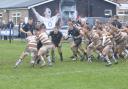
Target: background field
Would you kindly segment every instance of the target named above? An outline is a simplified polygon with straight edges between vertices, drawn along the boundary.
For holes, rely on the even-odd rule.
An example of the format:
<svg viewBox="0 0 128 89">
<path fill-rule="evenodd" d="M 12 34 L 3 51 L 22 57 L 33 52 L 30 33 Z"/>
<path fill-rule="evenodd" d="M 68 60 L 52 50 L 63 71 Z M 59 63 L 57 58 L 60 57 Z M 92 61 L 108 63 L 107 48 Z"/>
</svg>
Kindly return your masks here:
<svg viewBox="0 0 128 89">
<path fill-rule="evenodd" d="M 8 41 L 0 41 L 0 89 L 128 89 L 128 63 L 125 61 L 119 61 L 119 63 L 118 65 L 114 65 L 114 64 L 110 67 L 105 67 L 103 63 L 96 61 L 94 63 L 90 64 L 85 61 L 84 62 L 76 61 L 78 62 L 73 62 L 69 57 L 71 54 L 70 50 L 69 45 L 65 44 L 63 46 L 64 62 L 61 63 L 57 57 L 57 62 L 52 66 L 54 67 L 47 67 L 39 68 L 37 65 L 35 68 L 31 68 L 29 64 L 29 61 L 30 57 L 27 57 L 25 61 L 21 64 L 19 68 L 15 69 L 13 67 L 20 54 L 24 49 L 25 45 L 25 43 L 20 41 L 13 41 L 12 45 L 11 43 L 10 45 Z"/>
</svg>

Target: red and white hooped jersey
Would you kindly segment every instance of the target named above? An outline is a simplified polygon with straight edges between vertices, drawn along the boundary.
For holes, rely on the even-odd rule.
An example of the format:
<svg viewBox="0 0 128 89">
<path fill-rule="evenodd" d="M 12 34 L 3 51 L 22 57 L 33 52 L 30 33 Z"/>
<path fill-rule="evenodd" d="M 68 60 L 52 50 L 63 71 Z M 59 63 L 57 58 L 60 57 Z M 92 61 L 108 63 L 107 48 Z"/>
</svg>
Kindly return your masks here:
<svg viewBox="0 0 128 89">
<path fill-rule="evenodd" d="M 47 44 L 52 43 L 48 36 L 46 32 L 41 32 L 43 33 L 39 34 L 38 38 L 41 42 L 43 44 Z"/>
<path fill-rule="evenodd" d="M 37 37 L 32 35 L 33 36 L 28 36 L 26 39 L 29 47 L 29 45 L 33 45 L 37 46 Z"/>
</svg>

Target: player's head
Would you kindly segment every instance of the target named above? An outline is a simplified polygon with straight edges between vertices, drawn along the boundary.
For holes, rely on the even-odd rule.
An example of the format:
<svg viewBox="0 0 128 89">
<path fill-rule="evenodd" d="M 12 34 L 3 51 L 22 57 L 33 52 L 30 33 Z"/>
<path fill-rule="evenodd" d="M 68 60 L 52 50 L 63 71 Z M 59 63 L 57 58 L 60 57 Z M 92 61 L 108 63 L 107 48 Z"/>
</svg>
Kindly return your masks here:
<svg viewBox="0 0 128 89">
<path fill-rule="evenodd" d="M 127 24 L 126 22 L 125 27 L 128 28 L 128 23 Z"/>
<path fill-rule="evenodd" d="M 120 19 L 119 18 L 116 14 L 113 19 L 116 20 Z"/>
<path fill-rule="evenodd" d="M 30 24 L 33 24 L 33 18 L 31 16 L 28 20 L 29 25 Z"/>
<path fill-rule="evenodd" d="M 35 27 L 35 28 L 37 31 L 42 30 L 46 28 L 44 24 L 41 23 L 37 23 Z"/>
<path fill-rule="evenodd" d="M 98 19 L 95 20 L 95 25 L 97 26 L 102 24 L 100 20 Z"/>
<path fill-rule="evenodd" d="M 80 21 L 82 25 L 85 25 L 87 21 L 87 18 L 80 18 Z"/>
<path fill-rule="evenodd" d="M 55 35 L 56 34 L 60 31 L 59 30 L 56 26 L 53 30 Z"/>
</svg>

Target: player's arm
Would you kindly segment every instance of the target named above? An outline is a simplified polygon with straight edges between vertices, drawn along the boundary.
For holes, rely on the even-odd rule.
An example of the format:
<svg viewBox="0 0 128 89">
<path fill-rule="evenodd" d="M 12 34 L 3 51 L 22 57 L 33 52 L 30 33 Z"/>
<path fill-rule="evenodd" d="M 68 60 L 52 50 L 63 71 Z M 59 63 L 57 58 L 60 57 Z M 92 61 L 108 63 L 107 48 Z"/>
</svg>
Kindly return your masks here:
<svg viewBox="0 0 128 89">
<path fill-rule="evenodd" d="M 125 28 L 120 31 L 124 32 L 128 33 L 128 28 Z"/>
<path fill-rule="evenodd" d="M 27 34 L 27 32 L 22 28 L 20 28 L 20 32 Z"/>
<path fill-rule="evenodd" d="M 114 37 L 112 35 L 108 35 L 107 38 L 111 38 L 110 39 Z"/>
<path fill-rule="evenodd" d="M 27 34 L 28 32 L 26 30 L 27 26 L 28 25 L 24 24 L 23 24 L 21 29 L 20 27 L 20 32 Z"/>
<path fill-rule="evenodd" d="M 82 37 L 86 34 L 81 30 L 80 29 L 80 33 Z"/>
</svg>

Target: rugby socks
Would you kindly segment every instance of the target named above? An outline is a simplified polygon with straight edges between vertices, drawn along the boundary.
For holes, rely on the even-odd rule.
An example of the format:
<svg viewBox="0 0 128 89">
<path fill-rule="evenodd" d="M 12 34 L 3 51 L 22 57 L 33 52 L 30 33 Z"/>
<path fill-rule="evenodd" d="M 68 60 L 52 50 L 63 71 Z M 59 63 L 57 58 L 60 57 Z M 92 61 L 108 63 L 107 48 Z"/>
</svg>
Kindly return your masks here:
<svg viewBox="0 0 128 89">
<path fill-rule="evenodd" d="M 53 49 L 51 52 L 52 60 L 52 62 L 55 62 L 55 54 Z"/>
<path fill-rule="evenodd" d="M 80 57 L 80 61 L 83 61 L 84 59 L 84 55 L 81 54 L 80 51 L 77 51 L 78 56 Z"/>
<path fill-rule="evenodd" d="M 72 48 L 74 58 L 71 60 L 77 60 L 77 51 L 75 47 Z"/>
<path fill-rule="evenodd" d="M 128 49 L 125 49 L 125 52 L 128 57 Z"/>
<path fill-rule="evenodd" d="M 87 53 L 86 52 L 82 53 L 84 54 L 84 59 L 87 59 Z"/>
<path fill-rule="evenodd" d="M 118 62 L 115 57 L 114 53 L 112 53 L 112 59 L 114 60 L 115 64 L 118 64 Z"/>
<path fill-rule="evenodd" d="M 63 52 L 59 53 L 60 57 L 60 60 L 63 61 L 63 57 L 62 53 Z"/>
<path fill-rule="evenodd" d="M 44 66 L 46 63 L 43 56 L 40 56 L 42 62 L 41 66 Z"/>
<path fill-rule="evenodd" d="M 52 62 L 51 61 L 50 56 L 47 56 L 48 61 L 48 65 L 51 66 L 52 66 Z"/>
<path fill-rule="evenodd" d="M 22 61 L 22 59 L 18 59 L 15 65 L 16 68 Z"/>
<path fill-rule="evenodd" d="M 77 54 L 74 54 L 74 58 L 71 60 L 76 61 L 77 59 Z"/>
<path fill-rule="evenodd" d="M 91 63 L 92 63 L 92 59 L 91 56 L 92 55 L 88 56 L 88 62 Z"/>
<path fill-rule="evenodd" d="M 105 58 L 108 64 L 106 65 L 111 65 L 112 64 L 108 57 L 109 56 L 105 56 Z"/>
<path fill-rule="evenodd" d="M 39 64 L 41 60 L 39 56 L 36 56 L 35 59 L 35 64 Z"/>
<path fill-rule="evenodd" d="M 33 64 L 35 64 L 35 59 L 34 55 L 31 59 L 30 63 Z"/>
</svg>

